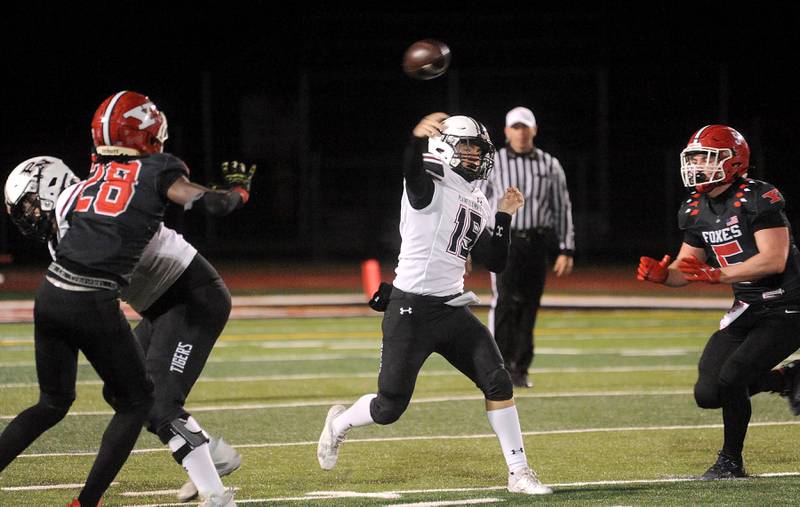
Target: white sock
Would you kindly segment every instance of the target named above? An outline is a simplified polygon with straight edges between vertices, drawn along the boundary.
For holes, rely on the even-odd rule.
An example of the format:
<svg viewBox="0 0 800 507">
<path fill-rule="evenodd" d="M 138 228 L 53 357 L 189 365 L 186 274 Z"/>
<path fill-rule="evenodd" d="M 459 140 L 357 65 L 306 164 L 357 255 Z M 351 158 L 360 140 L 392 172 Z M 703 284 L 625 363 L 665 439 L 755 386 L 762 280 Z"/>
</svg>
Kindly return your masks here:
<svg viewBox="0 0 800 507">
<path fill-rule="evenodd" d="M 528 466 L 526 457 L 524 452 L 524 448 L 516 405 L 506 408 L 495 410 L 487 411 L 487 416 L 492 427 L 499 440 L 503 454 L 508 466 L 510 472 Z"/>
<path fill-rule="evenodd" d="M 344 433 L 353 427 L 363 426 L 374 423 L 370 413 L 370 404 L 373 399 L 377 397 L 377 394 L 367 394 L 358 399 L 352 406 L 333 420 L 332 424 L 334 431 L 338 434 Z"/>
<path fill-rule="evenodd" d="M 209 449 L 208 442 L 194 449 L 183 458 L 182 465 L 186 470 L 190 478 L 197 488 L 202 499 L 212 493 L 224 494 L 224 487 L 214 465 Z M 183 446 L 186 442 L 183 437 L 176 435 L 168 442 L 170 449 L 174 452 Z M 186 426 L 192 432 L 202 431 L 202 429 L 194 418 L 190 416 L 187 421 Z"/>
</svg>

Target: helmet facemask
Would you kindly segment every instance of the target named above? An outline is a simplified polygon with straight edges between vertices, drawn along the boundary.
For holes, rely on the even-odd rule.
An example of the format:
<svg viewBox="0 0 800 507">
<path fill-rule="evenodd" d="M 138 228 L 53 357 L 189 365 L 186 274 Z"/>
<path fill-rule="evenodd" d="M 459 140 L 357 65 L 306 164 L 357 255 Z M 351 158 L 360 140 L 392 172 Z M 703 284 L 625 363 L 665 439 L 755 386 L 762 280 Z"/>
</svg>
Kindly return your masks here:
<svg viewBox="0 0 800 507">
<path fill-rule="evenodd" d="M 34 239 L 40 242 L 47 242 L 55 231 L 55 203 L 47 200 L 43 200 L 34 192 L 24 194 L 18 202 L 12 205 L 7 202 L 7 207 L 12 221 L 19 229 L 24 236 Z"/>
<path fill-rule="evenodd" d="M 685 187 L 704 193 L 732 180 L 732 176 L 729 180 L 723 167 L 724 163 L 733 157 L 733 151 L 727 148 L 721 149 L 717 148 L 690 146 L 681 152 L 681 176 Z M 698 160 L 698 157 L 704 157 L 704 160 Z"/>
<path fill-rule="evenodd" d="M 490 140 L 480 137 L 463 137 L 452 135 L 442 135 L 441 141 L 449 145 L 452 149 L 452 154 L 449 162 L 454 171 L 458 173 L 468 181 L 472 181 L 480 179 L 486 179 L 494 164 L 494 148 Z"/>
</svg>

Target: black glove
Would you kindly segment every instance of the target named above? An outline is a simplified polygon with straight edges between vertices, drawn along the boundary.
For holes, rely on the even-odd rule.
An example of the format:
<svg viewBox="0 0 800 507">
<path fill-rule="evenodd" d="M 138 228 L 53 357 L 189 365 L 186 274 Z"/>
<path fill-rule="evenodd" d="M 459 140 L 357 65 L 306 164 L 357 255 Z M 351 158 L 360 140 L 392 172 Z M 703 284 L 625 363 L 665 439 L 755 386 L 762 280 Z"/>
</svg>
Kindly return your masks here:
<svg viewBox="0 0 800 507">
<path fill-rule="evenodd" d="M 382 281 L 378 289 L 367 304 L 375 311 L 381 312 L 385 311 L 389 303 L 393 285 Z"/>
<path fill-rule="evenodd" d="M 252 164 L 248 170 L 246 163 L 237 161 L 227 162 L 221 163 L 223 177 L 226 187 L 241 194 L 244 204 L 249 198 L 249 194 L 253 177 L 256 170 L 256 165 Z"/>
</svg>

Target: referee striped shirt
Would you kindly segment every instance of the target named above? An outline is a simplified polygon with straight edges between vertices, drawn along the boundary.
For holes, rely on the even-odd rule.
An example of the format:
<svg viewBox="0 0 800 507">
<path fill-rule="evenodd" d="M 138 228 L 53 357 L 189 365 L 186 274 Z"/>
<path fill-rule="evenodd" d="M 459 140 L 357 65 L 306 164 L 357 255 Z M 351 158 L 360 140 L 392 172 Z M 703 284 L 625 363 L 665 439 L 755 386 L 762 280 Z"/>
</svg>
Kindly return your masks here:
<svg viewBox="0 0 800 507">
<path fill-rule="evenodd" d="M 561 252 L 570 255 L 574 253 L 575 246 L 571 204 L 564 171 L 558 159 L 538 148 L 529 153 L 519 154 L 505 147 L 498 150 L 495 156 L 495 165 L 487 180 L 481 182 L 481 188 L 484 192 L 494 213 L 500 200 L 509 186 L 518 187 L 525 199 L 525 205 L 512 216 L 511 230 L 519 232 L 540 228 L 553 229 L 558 239 Z"/>
</svg>

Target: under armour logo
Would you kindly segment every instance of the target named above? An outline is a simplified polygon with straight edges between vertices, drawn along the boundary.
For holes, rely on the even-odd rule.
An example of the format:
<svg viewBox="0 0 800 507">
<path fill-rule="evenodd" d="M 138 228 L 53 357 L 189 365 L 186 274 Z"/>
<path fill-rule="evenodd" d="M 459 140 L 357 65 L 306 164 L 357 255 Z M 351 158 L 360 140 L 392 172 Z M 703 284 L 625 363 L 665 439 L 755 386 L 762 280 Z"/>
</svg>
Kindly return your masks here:
<svg viewBox="0 0 800 507">
<path fill-rule="evenodd" d="M 524 452 L 523 448 L 518 448 L 520 449 L 511 449 L 511 454 L 514 455 L 519 454 L 523 454 Z"/>
<path fill-rule="evenodd" d="M 404 308 L 400 307 L 399 311 L 400 313 L 400 315 L 408 314 L 412 314 L 412 307 Z"/>
<path fill-rule="evenodd" d="M 495 236 L 499 236 L 498 237 L 503 235 L 504 230 L 503 226 L 497 226 L 495 230 Z"/>
</svg>

